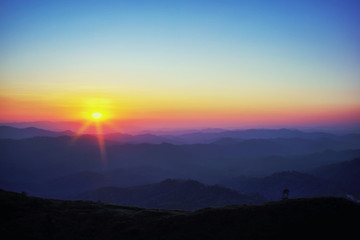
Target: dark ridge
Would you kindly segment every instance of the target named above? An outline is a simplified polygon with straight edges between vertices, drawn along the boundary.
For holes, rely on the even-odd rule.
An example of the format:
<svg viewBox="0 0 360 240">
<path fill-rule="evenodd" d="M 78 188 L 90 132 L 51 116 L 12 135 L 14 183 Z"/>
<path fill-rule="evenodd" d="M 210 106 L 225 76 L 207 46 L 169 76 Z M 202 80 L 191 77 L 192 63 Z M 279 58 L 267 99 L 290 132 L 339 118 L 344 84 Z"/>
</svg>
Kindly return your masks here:
<svg viewBox="0 0 360 240">
<path fill-rule="evenodd" d="M 20 194 L 0 190 L 0 231 L 6 239 L 123 239 L 201 239 L 302 239 L 349 239 L 358 234 L 358 224 L 356 220 L 360 213 L 360 205 L 347 199 L 330 197 L 307 199 L 296 199 L 273 202 L 257 206 L 235 205 L 223 207 L 201 209 L 195 212 L 136 208 L 86 201 L 69 201 L 45 199 L 29 197 L 24 193 Z"/>
<path fill-rule="evenodd" d="M 70 130 L 58 132 L 60 131 L 54 131 L 46 130 L 34 127 L 18 128 L 7 126 L 0 126 L 0 138 L 20 139 L 29 138 L 40 136 L 52 137 L 67 136 L 72 136 L 76 133 L 69 131 Z"/>
</svg>

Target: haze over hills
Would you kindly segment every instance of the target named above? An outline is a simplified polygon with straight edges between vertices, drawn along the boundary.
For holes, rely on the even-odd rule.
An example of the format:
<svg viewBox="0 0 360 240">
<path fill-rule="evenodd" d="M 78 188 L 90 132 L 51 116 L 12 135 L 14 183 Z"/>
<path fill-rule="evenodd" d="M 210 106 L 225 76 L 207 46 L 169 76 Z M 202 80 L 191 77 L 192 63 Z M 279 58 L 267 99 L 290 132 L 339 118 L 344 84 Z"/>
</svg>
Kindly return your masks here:
<svg viewBox="0 0 360 240">
<path fill-rule="evenodd" d="M 249 140 L 234 144 L 201 144 L 183 145 L 161 144 L 117 144 L 113 142 L 107 145 L 107 167 L 110 169 L 146 166 L 160 167 L 165 169 L 188 173 L 200 171 L 226 169 L 239 171 L 247 169 L 251 172 L 266 171 L 265 165 L 256 167 L 260 163 L 270 165 L 272 171 L 287 170 L 297 170 L 286 168 L 298 166 L 305 170 L 307 166 L 315 167 L 325 163 L 334 163 L 338 160 L 346 160 L 338 152 L 342 152 L 349 157 L 357 157 L 357 150 L 328 150 L 332 148 L 346 149 L 343 143 L 334 146 L 334 141 L 324 145 L 321 141 L 298 139 L 271 139 L 269 140 Z M 43 174 L 52 176 L 61 174 L 65 175 L 82 170 L 98 170 L 103 168 L 96 138 L 91 136 L 85 136 L 72 143 L 72 138 L 64 136 L 55 138 L 41 137 L 19 140 L 2 139 L 0 147 L 4 157 L 2 161 L 4 166 L 15 168 L 22 168 L 26 171 L 45 169 Z M 329 159 L 322 158 L 318 155 L 313 156 L 314 153 L 327 155 Z M 288 162 L 287 159 L 294 159 Z"/>
<path fill-rule="evenodd" d="M 11 127 L 7 126 L 0 126 L 0 138 L 16 139 L 20 139 L 29 138 L 40 136 L 54 137 L 63 136 L 72 136 L 76 133 L 69 131 L 70 130 L 58 132 L 47 130 L 42 129 L 34 127 L 20 128 Z"/>
<path fill-rule="evenodd" d="M 321 166 L 307 173 L 303 173 L 292 171 L 274 173 L 274 174 L 262 178 L 244 177 L 243 176 L 231 179 L 220 183 L 220 184 L 246 194 L 260 193 L 261 195 L 270 200 L 279 200 L 281 190 L 286 188 L 291 189 L 291 194 L 294 198 L 298 197 L 341 196 L 351 195 L 357 197 L 355 198 L 360 199 L 360 158 L 349 161 L 345 161 L 340 163 Z"/>
<path fill-rule="evenodd" d="M 288 139 L 292 138 L 297 139 L 314 139 L 331 140 L 340 139 L 343 141 L 360 141 L 360 134 L 343 134 L 339 135 L 323 132 L 305 132 L 293 129 L 281 128 L 283 129 L 259 129 L 237 130 L 222 130 L 224 129 L 210 130 L 194 131 L 190 133 L 173 135 L 171 134 L 141 134 L 135 135 L 124 133 L 105 133 L 103 138 L 121 143 L 151 143 L 158 144 L 162 143 L 181 144 L 204 144 L 216 142 L 222 144 L 224 140 L 235 143 L 245 140 L 254 139 L 270 139 L 283 138 Z M 61 136 L 72 136 L 76 133 L 68 130 L 59 132 L 30 127 L 24 128 L 17 128 L 9 126 L 0 126 L 0 138 L 18 139 L 42 136 L 48 136 L 52 137 Z"/>
<path fill-rule="evenodd" d="M 162 187 L 162 194 L 170 198 L 156 198 L 159 193 L 146 197 L 141 192 L 151 193 L 155 186 L 163 186 L 164 179 L 192 179 L 199 182 L 197 186 L 219 184 L 237 191 L 234 195 L 227 195 L 220 200 L 214 193 L 200 204 L 201 197 L 194 197 L 187 206 L 172 200 L 172 205 L 189 208 L 196 206 L 204 207 L 208 204 L 220 202 L 229 203 L 239 198 L 234 196 L 244 194 L 249 195 L 260 194 L 259 199 L 276 200 L 280 198 L 282 189 L 286 187 L 291 188 L 292 197 L 335 196 L 345 196 L 349 193 L 358 199 L 359 193 L 351 187 L 351 181 L 357 182 L 356 171 L 360 167 L 355 164 L 337 175 L 333 174 L 329 177 L 315 173 L 319 168 L 355 159 L 360 157 L 360 135 L 340 135 L 284 129 L 273 130 L 261 129 L 226 131 L 196 132 L 177 135 L 152 135 L 104 134 L 106 157 L 102 156 L 99 146 L 99 140 L 96 135 L 82 135 L 75 138 L 72 132 L 53 132 L 34 128 L 18 129 L 10 127 L 2 127 L 4 131 L 0 140 L 0 150 L 2 154 L 0 174 L 0 188 L 21 192 L 25 191 L 36 196 L 60 198 L 70 198 L 74 196 L 81 196 L 87 199 L 109 201 L 151 207 L 172 206 L 168 201 L 179 197 L 176 192 L 168 193 Z M 339 178 L 347 175 L 350 180 L 341 182 Z M 140 198 L 127 198 L 132 194 Z M 151 199 L 158 199 L 157 203 L 151 203 Z M 105 194 L 100 194 L 100 199 L 95 199 L 99 192 Z M 342 164 L 334 169 L 343 169 Z M 205 187 L 199 187 L 198 192 L 201 196 L 201 189 Z M 132 193 L 128 196 L 124 196 L 124 192 Z M 108 198 L 112 193 L 116 198 Z M 351 169 L 356 172 L 345 172 Z M 176 190 L 176 182 L 172 182 Z M 142 201 L 145 197 L 150 201 Z"/>
<path fill-rule="evenodd" d="M 322 166 L 312 171 L 312 174 L 318 177 L 326 180 L 331 182 L 331 184 L 335 184 L 339 186 L 346 192 L 354 196 L 358 199 L 360 199 L 360 157 L 351 161 L 345 161 L 338 164 L 334 164 Z"/>
<path fill-rule="evenodd" d="M 334 183 L 309 174 L 292 171 L 293 172 L 279 172 L 263 178 L 241 177 L 236 178 L 220 183 L 223 185 L 243 193 L 249 194 L 254 193 L 259 193 L 267 199 L 270 200 L 277 200 L 281 199 L 282 190 L 286 188 L 290 190 L 290 195 L 292 198 L 307 197 L 334 196 L 345 196 L 346 194 L 345 190 L 339 185 L 335 185 Z"/>
<path fill-rule="evenodd" d="M 37 196 L 65 199 L 72 198 L 98 200 L 144 207 L 193 209 L 202 207 L 238 203 L 254 203 L 280 199 L 282 189 L 291 188 L 291 197 L 340 196 L 351 196 L 358 199 L 360 195 L 352 183 L 358 183 L 357 172 L 360 167 L 355 159 L 360 157 L 360 134 L 340 135 L 317 132 L 304 132 L 296 130 L 283 129 L 271 130 L 267 129 L 197 132 L 175 135 L 157 135 L 149 134 L 135 135 L 115 133 L 104 135 L 106 157 L 104 158 L 99 148 L 99 140 L 96 135 L 82 135 L 74 138 L 72 131 L 55 132 L 34 128 L 19 129 L 11 127 L 1 126 L 0 149 L 2 153 L 0 175 L 0 187 L 6 189 L 20 192 L 24 191 Z M 181 196 L 190 196 L 187 201 L 178 201 Z M 219 184 L 224 186 L 210 187 L 215 184 Z M 184 180 L 168 180 L 164 179 L 186 179 Z M 349 165 L 345 162 L 353 160 Z"/>
<path fill-rule="evenodd" d="M 193 210 L 208 207 L 222 206 L 236 204 L 257 204 L 265 202 L 264 198 L 257 194 L 247 195 L 241 194 L 235 191 L 219 186 L 205 186 L 205 185 L 193 180 L 180 180 L 168 179 L 158 183 L 125 188 L 111 187 L 105 187 L 90 191 L 80 193 L 74 196 L 73 199 L 100 201 L 117 204 L 149 208 L 172 209 Z"/>
<path fill-rule="evenodd" d="M 358 187 L 360 182 L 360 173 L 359 159 L 320 167 L 311 173 L 290 172 L 279 172 L 263 178 L 239 177 L 223 182 L 216 186 L 205 186 L 196 181 L 190 180 L 175 180 L 169 179 L 155 184 L 138 186 L 130 188 L 105 187 L 77 194 L 73 199 L 100 200 L 105 202 L 144 207 L 172 209 L 183 209 L 190 210 L 202 207 L 211 206 L 218 206 L 232 204 L 251 204 L 272 200 L 280 200 L 282 196 L 282 190 L 286 188 L 291 190 L 291 198 L 317 197 L 326 196 L 338 196 L 347 197 L 351 195 L 353 199 L 360 199 L 360 191 Z M 238 192 L 232 192 L 220 186 L 222 185 L 231 188 Z"/>
</svg>

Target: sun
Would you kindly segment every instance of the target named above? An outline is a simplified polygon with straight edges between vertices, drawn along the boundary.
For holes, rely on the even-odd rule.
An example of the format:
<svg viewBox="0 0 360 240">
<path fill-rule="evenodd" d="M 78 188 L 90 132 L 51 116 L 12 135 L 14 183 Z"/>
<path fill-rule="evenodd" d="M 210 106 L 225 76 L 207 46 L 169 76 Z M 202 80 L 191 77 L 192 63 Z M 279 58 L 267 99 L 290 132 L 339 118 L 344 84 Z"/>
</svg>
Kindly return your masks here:
<svg viewBox="0 0 360 240">
<path fill-rule="evenodd" d="M 102 118 L 103 114 L 99 112 L 93 112 L 91 115 L 92 118 L 94 119 L 98 119 Z"/>
</svg>

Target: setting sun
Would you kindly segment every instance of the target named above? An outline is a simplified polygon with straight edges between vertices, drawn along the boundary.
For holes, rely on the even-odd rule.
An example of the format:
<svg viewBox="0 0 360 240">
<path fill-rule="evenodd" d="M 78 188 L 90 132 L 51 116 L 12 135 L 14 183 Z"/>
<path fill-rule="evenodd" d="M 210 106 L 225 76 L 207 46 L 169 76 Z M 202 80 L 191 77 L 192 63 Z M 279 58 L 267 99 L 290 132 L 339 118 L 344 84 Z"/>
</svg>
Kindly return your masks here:
<svg viewBox="0 0 360 240">
<path fill-rule="evenodd" d="M 103 115 L 103 114 L 99 112 L 95 112 L 91 114 L 91 117 L 95 119 L 100 119 Z"/>
</svg>

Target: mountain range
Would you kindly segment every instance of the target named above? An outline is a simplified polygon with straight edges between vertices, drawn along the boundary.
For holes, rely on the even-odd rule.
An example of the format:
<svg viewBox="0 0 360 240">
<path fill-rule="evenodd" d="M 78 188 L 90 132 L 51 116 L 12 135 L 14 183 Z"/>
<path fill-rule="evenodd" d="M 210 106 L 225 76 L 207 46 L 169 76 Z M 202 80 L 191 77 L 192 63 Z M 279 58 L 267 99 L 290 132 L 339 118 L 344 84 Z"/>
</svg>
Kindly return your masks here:
<svg viewBox="0 0 360 240">
<path fill-rule="evenodd" d="M 265 199 L 258 194 L 248 195 L 241 194 L 233 190 L 219 186 L 207 186 L 197 181 L 191 180 L 184 180 L 168 179 L 158 183 L 125 188 L 113 187 L 105 187 L 90 191 L 80 193 L 73 197 L 73 199 L 90 200 L 96 201 L 98 200 L 116 204 L 149 208 L 171 209 L 192 210 L 208 207 L 224 206 L 234 204 L 257 204 L 265 202 Z"/>
<path fill-rule="evenodd" d="M 210 129 L 209 130 L 195 131 L 190 133 L 168 134 L 164 133 L 160 134 L 141 134 L 135 135 L 123 133 L 105 133 L 103 138 L 121 143 L 147 143 L 158 144 L 162 143 L 181 144 L 206 144 L 216 142 L 220 144 L 233 142 L 234 143 L 244 140 L 255 139 L 268 139 L 283 138 L 288 139 L 292 138 L 305 139 L 335 139 L 349 142 L 359 140 L 360 138 L 360 134 L 354 134 L 338 135 L 322 132 L 305 132 L 294 129 L 288 129 L 284 128 L 280 129 L 259 129 L 237 130 L 228 130 L 218 129 L 214 131 Z M 53 137 L 60 136 L 72 136 L 76 134 L 71 131 L 56 131 L 46 130 L 39 128 L 31 127 L 23 128 L 19 128 L 8 126 L 0 126 L 0 138 L 19 139 L 43 136 Z"/>
<path fill-rule="evenodd" d="M 9 139 L 22 139 L 35 137 L 42 136 L 50 137 L 67 136 L 71 136 L 75 135 L 75 133 L 71 131 L 63 131 L 59 132 L 47 130 L 42 129 L 33 127 L 22 128 L 18 128 L 6 126 L 0 126 L 0 138 Z"/>
<path fill-rule="evenodd" d="M 118 140 L 119 135 L 104 135 L 113 137 L 105 139 L 105 148 L 102 154 L 99 148 L 99 141 L 96 135 L 84 135 L 73 137 L 71 132 L 49 132 L 40 129 L 17 129 L 5 127 L 0 129 L 8 129 L 0 136 L 7 136 L 0 139 L 0 188 L 20 192 L 24 191 L 36 196 L 64 199 L 88 199 L 146 207 L 191 209 L 226 204 L 260 202 L 280 199 L 283 188 L 290 188 L 290 197 L 339 196 L 351 195 L 355 199 L 359 199 L 358 180 L 360 166 L 356 163 L 360 157 L 360 146 L 359 135 L 344 135 L 340 136 L 326 133 L 308 133 L 290 129 L 268 130 L 264 129 L 241 131 L 217 131 L 188 133 L 175 136 L 153 135 L 126 135 L 128 140 Z M 186 201 L 176 201 L 186 195 L 192 196 Z M 190 139 L 194 142 L 204 143 L 179 144 Z M 157 143 L 146 143 L 142 142 L 156 139 Z M 138 143 L 129 143 L 130 139 L 137 139 Z M 46 134 L 51 136 L 32 136 L 29 132 L 36 135 Z M 159 143 L 165 139 L 172 141 Z M 13 137 L 8 133 L 14 130 Z M 176 144 L 170 142 L 177 140 Z"/>
</svg>

